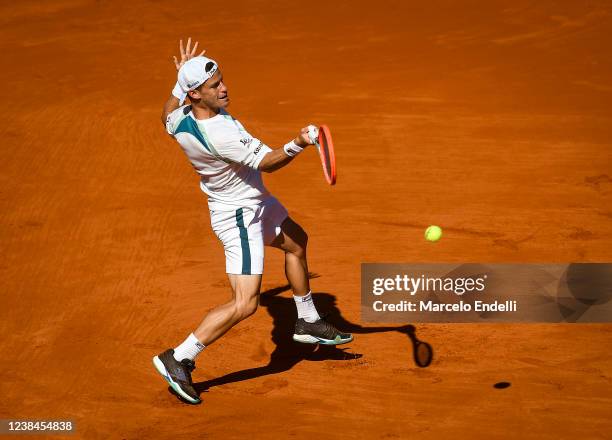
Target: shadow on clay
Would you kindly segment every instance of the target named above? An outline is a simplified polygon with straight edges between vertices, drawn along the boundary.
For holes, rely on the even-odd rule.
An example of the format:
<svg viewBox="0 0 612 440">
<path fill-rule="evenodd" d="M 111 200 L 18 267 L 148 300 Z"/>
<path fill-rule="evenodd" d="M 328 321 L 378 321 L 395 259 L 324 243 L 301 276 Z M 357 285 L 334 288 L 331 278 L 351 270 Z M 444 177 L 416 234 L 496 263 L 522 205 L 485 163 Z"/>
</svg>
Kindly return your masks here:
<svg viewBox="0 0 612 440">
<path fill-rule="evenodd" d="M 260 306 L 265 308 L 273 319 L 272 340 L 276 346 L 267 365 L 233 372 L 217 378 L 193 384 L 198 394 L 213 387 L 252 379 L 263 376 L 281 373 L 289 370 L 297 364 L 303 361 L 317 361 L 334 360 L 341 361 L 352 360 L 362 358 L 362 354 L 349 352 L 349 348 L 312 344 L 304 344 L 293 341 L 292 337 L 297 316 L 293 298 L 278 296 L 282 293 L 291 289 L 289 285 L 285 285 L 263 291 L 260 297 Z M 414 326 L 408 325 L 398 327 L 388 326 L 366 327 L 350 322 L 343 318 L 336 304 L 336 297 L 328 293 L 320 292 L 312 294 L 318 310 L 322 311 L 325 319 L 341 331 L 357 334 L 361 334 L 385 332 L 398 332 L 406 334 L 411 342 L 416 364 L 421 367 L 426 367 L 430 364 L 433 357 L 433 351 L 428 344 L 417 339 Z M 318 275 L 310 274 L 311 279 Z"/>
</svg>

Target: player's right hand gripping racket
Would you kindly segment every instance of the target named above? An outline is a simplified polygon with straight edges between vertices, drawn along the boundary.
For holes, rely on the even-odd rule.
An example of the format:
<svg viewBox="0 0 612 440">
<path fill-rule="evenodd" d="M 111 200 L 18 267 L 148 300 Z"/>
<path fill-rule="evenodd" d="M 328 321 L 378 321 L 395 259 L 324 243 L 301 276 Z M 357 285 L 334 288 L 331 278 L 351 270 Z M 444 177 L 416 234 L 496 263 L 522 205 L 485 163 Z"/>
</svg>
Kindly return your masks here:
<svg viewBox="0 0 612 440">
<path fill-rule="evenodd" d="M 318 129 L 318 134 L 317 141 L 315 144 L 319 152 L 325 178 L 330 185 L 334 185 L 336 182 L 336 165 L 333 144 L 331 134 L 329 128 L 325 125 L 321 125 Z"/>
</svg>

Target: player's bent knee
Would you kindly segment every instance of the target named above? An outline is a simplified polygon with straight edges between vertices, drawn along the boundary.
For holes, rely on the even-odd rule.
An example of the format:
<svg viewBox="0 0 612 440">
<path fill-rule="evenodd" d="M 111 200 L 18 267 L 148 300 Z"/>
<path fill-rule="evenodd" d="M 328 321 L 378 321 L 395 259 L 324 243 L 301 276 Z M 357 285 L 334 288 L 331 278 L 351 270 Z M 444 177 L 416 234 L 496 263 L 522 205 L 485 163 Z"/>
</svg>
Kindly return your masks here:
<svg viewBox="0 0 612 440">
<path fill-rule="evenodd" d="M 306 258 L 306 248 L 301 246 L 298 246 L 293 249 L 292 250 L 290 253 L 297 257 L 301 259 Z"/>
<path fill-rule="evenodd" d="M 257 298 L 251 298 L 251 299 L 239 301 L 235 301 L 235 310 L 234 308 L 235 315 L 238 320 L 243 320 L 247 318 L 255 313 L 258 307 L 258 302 Z"/>
<path fill-rule="evenodd" d="M 253 315 L 256 311 L 258 306 L 257 303 L 253 303 L 255 304 L 243 306 L 239 310 L 239 314 L 240 320 L 243 320 Z"/>
<path fill-rule="evenodd" d="M 300 258 L 304 258 L 306 256 L 306 252 L 308 240 L 308 236 L 305 231 L 300 228 L 300 234 L 296 234 L 293 238 L 294 244 L 291 248 L 290 252 Z"/>
</svg>

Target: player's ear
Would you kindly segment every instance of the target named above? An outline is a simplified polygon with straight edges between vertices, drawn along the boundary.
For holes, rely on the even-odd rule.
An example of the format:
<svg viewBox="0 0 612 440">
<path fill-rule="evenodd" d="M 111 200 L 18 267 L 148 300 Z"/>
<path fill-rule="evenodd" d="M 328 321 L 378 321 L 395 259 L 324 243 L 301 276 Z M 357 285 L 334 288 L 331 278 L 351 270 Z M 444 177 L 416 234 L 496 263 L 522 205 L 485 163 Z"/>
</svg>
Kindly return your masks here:
<svg viewBox="0 0 612 440">
<path fill-rule="evenodd" d="M 199 90 L 195 89 L 188 92 L 188 96 L 193 100 L 193 99 L 197 100 L 201 99 L 201 94 Z"/>
</svg>

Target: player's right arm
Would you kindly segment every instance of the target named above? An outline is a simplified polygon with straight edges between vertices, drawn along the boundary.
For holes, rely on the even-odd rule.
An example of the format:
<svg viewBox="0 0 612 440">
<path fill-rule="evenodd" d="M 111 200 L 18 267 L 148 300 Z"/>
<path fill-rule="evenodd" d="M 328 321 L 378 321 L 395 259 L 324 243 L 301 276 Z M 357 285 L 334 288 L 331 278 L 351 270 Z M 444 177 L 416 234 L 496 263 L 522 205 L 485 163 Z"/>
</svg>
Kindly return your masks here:
<svg viewBox="0 0 612 440">
<path fill-rule="evenodd" d="M 233 123 L 225 123 L 209 133 L 207 137 L 210 142 L 208 146 L 212 151 L 214 155 L 226 161 L 238 163 L 263 172 L 273 172 L 285 166 L 292 161 L 294 157 L 306 147 L 312 143 L 309 136 L 309 127 L 304 128 L 296 138 L 282 148 L 272 149 L 259 140 L 250 135 L 244 136 Z"/>
<path fill-rule="evenodd" d="M 278 170 L 289 164 L 301 150 L 311 144 L 311 140 L 309 137 L 309 126 L 301 129 L 300 133 L 293 141 L 281 148 L 269 151 L 263 158 L 259 164 L 258 169 L 261 171 L 270 173 Z"/>
</svg>

